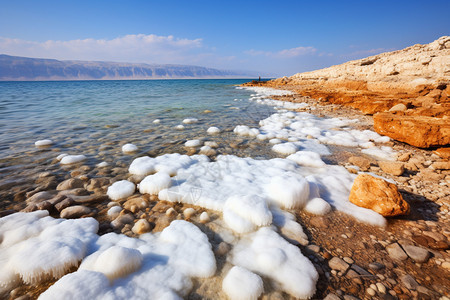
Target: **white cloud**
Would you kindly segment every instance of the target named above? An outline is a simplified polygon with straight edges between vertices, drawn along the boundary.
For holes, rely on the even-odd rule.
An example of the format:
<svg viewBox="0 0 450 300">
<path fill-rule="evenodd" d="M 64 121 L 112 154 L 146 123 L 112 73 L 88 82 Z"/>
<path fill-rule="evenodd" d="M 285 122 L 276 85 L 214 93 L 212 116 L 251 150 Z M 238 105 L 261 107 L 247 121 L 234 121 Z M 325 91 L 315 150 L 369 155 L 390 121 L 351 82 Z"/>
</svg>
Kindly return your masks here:
<svg viewBox="0 0 450 300">
<path fill-rule="evenodd" d="M 309 47 L 299 47 L 281 50 L 276 52 L 269 51 L 251 50 L 246 51 L 243 53 L 253 56 L 265 56 L 275 58 L 291 58 L 306 55 L 312 54 L 316 53 L 317 49 L 313 47 L 307 46 Z"/>
<path fill-rule="evenodd" d="M 198 60 L 198 56 L 208 55 L 210 51 L 203 46 L 202 39 L 194 39 L 176 38 L 172 36 L 165 36 L 138 34 L 131 34 L 111 39 L 84 39 L 64 41 L 49 40 L 44 42 L 40 42 L 30 41 L 0 37 L 0 53 L 19 56 L 47 58 L 53 58 L 63 60 L 95 60 L 129 62 L 170 63 L 182 63 L 184 64 Z"/>
</svg>

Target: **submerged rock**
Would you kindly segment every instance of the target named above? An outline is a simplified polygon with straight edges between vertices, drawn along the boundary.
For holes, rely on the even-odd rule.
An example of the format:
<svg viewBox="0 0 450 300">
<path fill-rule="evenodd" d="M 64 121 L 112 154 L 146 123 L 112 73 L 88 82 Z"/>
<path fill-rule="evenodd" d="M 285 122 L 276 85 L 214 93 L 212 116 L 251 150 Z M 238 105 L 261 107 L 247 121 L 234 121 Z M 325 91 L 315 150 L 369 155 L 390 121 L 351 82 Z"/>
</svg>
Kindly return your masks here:
<svg viewBox="0 0 450 300">
<path fill-rule="evenodd" d="M 374 210 L 376 212 L 384 216 L 390 216 L 405 215 L 409 213 L 409 205 L 402 197 L 398 191 L 397 186 L 383 179 L 372 176 L 368 174 L 359 174 L 356 178 L 352 186 L 349 198 L 350 202 L 358 206 Z"/>
</svg>

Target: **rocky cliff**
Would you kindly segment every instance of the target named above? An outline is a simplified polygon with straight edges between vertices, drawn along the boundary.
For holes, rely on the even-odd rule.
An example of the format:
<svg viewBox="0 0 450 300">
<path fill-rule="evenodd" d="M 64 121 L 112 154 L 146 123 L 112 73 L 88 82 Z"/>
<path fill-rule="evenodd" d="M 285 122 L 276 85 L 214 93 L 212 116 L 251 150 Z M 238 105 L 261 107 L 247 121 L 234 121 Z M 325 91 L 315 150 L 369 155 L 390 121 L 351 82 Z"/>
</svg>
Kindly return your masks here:
<svg viewBox="0 0 450 300">
<path fill-rule="evenodd" d="M 20 57 L 4 55 L 0 55 L 0 81 L 17 81 L 24 80 L 28 81 L 39 80 L 101 80 L 124 79 L 160 79 L 183 78 L 246 78 L 253 77 L 256 75 L 238 71 L 230 71 L 194 66 L 181 65 L 151 64 L 122 63 L 110 62 L 74 61 L 62 61 L 51 59 L 44 59 Z"/>
<path fill-rule="evenodd" d="M 290 77 L 279 78 L 269 82 L 265 85 L 295 90 L 299 94 L 311 97 L 319 101 L 349 106 L 358 109 L 365 114 L 374 115 L 374 127 L 376 131 L 400 141 L 422 148 L 450 145 L 450 36 L 444 36 L 428 44 L 422 45 L 418 44 L 401 50 L 385 53 L 315 71 L 296 74 Z"/>
</svg>

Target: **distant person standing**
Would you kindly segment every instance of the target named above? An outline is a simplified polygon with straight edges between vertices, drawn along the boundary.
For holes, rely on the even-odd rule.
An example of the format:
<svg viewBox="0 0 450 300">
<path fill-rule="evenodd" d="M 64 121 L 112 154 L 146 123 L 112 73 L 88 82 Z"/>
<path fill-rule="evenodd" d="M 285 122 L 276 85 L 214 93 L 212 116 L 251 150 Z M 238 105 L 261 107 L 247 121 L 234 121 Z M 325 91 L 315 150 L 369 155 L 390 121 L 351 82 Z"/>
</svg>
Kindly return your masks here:
<svg viewBox="0 0 450 300">
<path fill-rule="evenodd" d="M 261 77 L 259 75 L 259 81 L 258 79 L 259 83 L 261 81 Z"/>
</svg>

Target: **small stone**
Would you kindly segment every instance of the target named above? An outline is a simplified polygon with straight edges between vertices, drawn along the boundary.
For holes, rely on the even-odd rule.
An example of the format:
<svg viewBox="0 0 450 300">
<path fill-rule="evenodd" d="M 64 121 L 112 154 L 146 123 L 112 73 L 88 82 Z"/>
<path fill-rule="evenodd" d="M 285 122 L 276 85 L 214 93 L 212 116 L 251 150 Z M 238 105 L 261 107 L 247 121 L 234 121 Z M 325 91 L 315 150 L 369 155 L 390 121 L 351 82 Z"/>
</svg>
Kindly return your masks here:
<svg viewBox="0 0 450 300">
<path fill-rule="evenodd" d="M 422 234 L 426 236 L 430 237 L 436 241 L 446 241 L 446 237 L 442 234 L 436 232 L 430 231 L 423 231 Z"/>
<path fill-rule="evenodd" d="M 378 164 L 383 171 L 387 173 L 395 176 L 399 176 L 403 174 L 404 170 L 404 164 L 401 162 L 381 161 L 379 161 Z"/>
<path fill-rule="evenodd" d="M 325 300 L 340 300 L 342 299 L 338 296 L 332 293 L 330 294 L 329 294 L 324 298 L 322 299 Z"/>
<path fill-rule="evenodd" d="M 382 269 L 386 267 L 382 264 L 377 262 L 372 262 L 374 263 L 370 263 L 369 266 L 370 269 L 377 271 Z"/>
<path fill-rule="evenodd" d="M 389 112 L 402 112 L 407 110 L 407 106 L 405 104 L 401 103 L 395 105 L 389 109 Z"/>
<path fill-rule="evenodd" d="M 356 264 L 354 264 L 350 267 L 354 270 L 359 274 L 363 276 L 364 278 L 369 279 L 375 279 L 376 277 L 376 276 L 368 272 L 368 271 Z"/>
<path fill-rule="evenodd" d="M 331 254 L 329 252 L 325 251 L 324 251 L 322 255 L 324 259 L 328 259 L 332 258 Z"/>
<path fill-rule="evenodd" d="M 358 284 L 362 284 L 363 283 L 361 279 L 359 274 L 355 271 L 351 269 L 347 272 L 346 276 L 351 279 L 356 283 Z"/>
<path fill-rule="evenodd" d="M 132 232 L 139 235 L 145 233 L 149 232 L 151 231 L 151 227 L 147 220 L 143 219 L 141 219 L 137 221 L 132 228 Z"/>
<path fill-rule="evenodd" d="M 202 212 L 200 215 L 200 223 L 208 223 L 210 220 L 209 214 L 206 212 Z"/>
<path fill-rule="evenodd" d="M 183 212 L 183 214 L 186 220 L 188 220 L 192 218 L 196 213 L 196 210 L 192 208 L 186 208 Z"/>
<path fill-rule="evenodd" d="M 386 287 L 382 284 L 384 283 L 379 283 L 381 282 L 377 283 L 376 282 L 376 286 L 379 292 L 383 294 L 386 294 Z"/>
<path fill-rule="evenodd" d="M 344 272 L 349 268 L 349 264 L 347 263 L 343 260 L 338 257 L 333 257 L 328 263 L 329 267 L 334 270 L 336 270 Z"/>
<path fill-rule="evenodd" d="M 216 251 L 215 249 L 215 254 L 219 256 L 223 256 L 227 254 L 230 250 L 230 245 L 225 242 L 221 242 L 217 247 Z"/>
<path fill-rule="evenodd" d="M 83 188 L 85 182 L 78 178 L 71 178 L 62 182 L 57 186 L 56 190 L 69 190 L 77 188 Z"/>
<path fill-rule="evenodd" d="M 111 222 L 111 225 L 115 228 L 122 229 L 125 224 L 129 224 L 133 223 L 134 219 L 134 217 L 133 215 L 129 213 L 125 213 L 118 216 L 115 220 Z M 130 229 L 131 231 L 131 228 Z"/>
<path fill-rule="evenodd" d="M 431 164 L 431 168 L 435 169 L 436 170 L 450 170 L 450 161 L 445 161 L 447 162 L 435 162 Z"/>
<path fill-rule="evenodd" d="M 138 196 L 140 197 L 136 197 L 129 199 L 123 204 L 123 208 L 132 211 L 131 207 L 135 206 L 135 210 L 145 210 L 145 208 L 149 207 L 149 203 L 144 196 Z"/>
<path fill-rule="evenodd" d="M 450 270 L 450 262 L 446 261 L 442 263 L 441 266 L 442 267 L 445 269 Z"/>
<path fill-rule="evenodd" d="M 168 210 L 167 208 L 166 215 L 170 217 L 171 216 L 176 216 L 178 214 L 173 207 L 170 207 Z"/>
<path fill-rule="evenodd" d="M 418 284 L 412 276 L 408 274 L 401 276 L 400 279 L 403 284 L 407 289 L 412 290 L 417 290 L 415 289 L 419 286 Z"/>
<path fill-rule="evenodd" d="M 402 261 L 407 259 L 408 257 L 406 253 L 403 250 L 398 243 L 394 243 L 387 246 L 386 249 L 389 255 L 392 259 Z"/>
<path fill-rule="evenodd" d="M 317 253 L 321 252 L 320 251 L 320 246 L 313 244 L 309 245 L 306 248 L 312 252 Z"/>
<path fill-rule="evenodd" d="M 376 295 L 376 291 L 373 289 L 369 287 L 369 288 L 366 289 L 366 293 L 371 296 L 372 296 L 372 297 Z"/>
<path fill-rule="evenodd" d="M 74 218 L 79 218 L 85 215 L 87 215 L 91 213 L 91 209 L 85 206 L 79 205 L 75 205 L 77 206 L 71 206 L 63 209 L 60 214 L 60 217 L 63 218 L 69 219 Z"/>
<path fill-rule="evenodd" d="M 409 205 L 403 198 L 399 192 L 396 185 L 389 182 L 383 179 L 372 176 L 368 174 L 359 174 L 354 181 L 351 190 L 349 198 L 350 202 L 358 206 L 374 210 L 376 212 L 384 216 L 391 216 L 404 215 L 409 213 Z"/>
<path fill-rule="evenodd" d="M 353 264 L 354 262 L 354 260 L 352 258 L 348 257 L 344 257 L 343 260 L 349 264 Z"/>
<path fill-rule="evenodd" d="M 366 158 L 358 156 L 353 156 L 348 159 L 349 163 L 358 167 L 363 171 L 367 171 L 370 167 L 370 160 Z"/>
<path fill-rule="evenodd" d="M 427 261 L 430 256 L 430 252 L 427 250 L 416 246 L 410 245 L 404 245 L 403 248 L 406 252 L 408 256 L 416 262 L 421 263 L 423 263 Z"/>
</svg>

